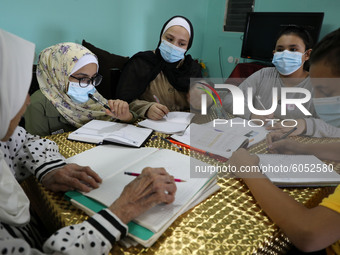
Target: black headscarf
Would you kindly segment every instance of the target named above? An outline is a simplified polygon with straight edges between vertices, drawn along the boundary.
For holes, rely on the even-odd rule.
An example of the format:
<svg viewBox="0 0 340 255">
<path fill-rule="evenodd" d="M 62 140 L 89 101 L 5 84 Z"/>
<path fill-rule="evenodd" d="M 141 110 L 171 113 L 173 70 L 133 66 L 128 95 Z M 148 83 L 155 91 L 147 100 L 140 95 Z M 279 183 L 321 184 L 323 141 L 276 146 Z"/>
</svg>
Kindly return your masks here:
<svg viewBox="0 0 340 255">
<path fill-rule="evenodd" d="M 188 44 L 187 50 L 189 50 L 193 41 L 194 31 L 191 22 L 186 18 L 182 16 L 174 16 L 165 23 L 160 34 L 160 39 L 155 53 L 151 51 L 140 52 L 134 55 L 126 64 L 123 69 L 117 88 L 117 98 L 130 102 L 140 97 L 149 85 L 157 76 L 161 71 L 166 76 L 170 83 L 177 91 L 188 92 L 190 84 L 190 78 L 194 78 L 201 77 L 201 68 L 199 64 L 192 59 L 191 55 L 185 55 L 182 65 L 178 68 L 176 68 L 181 60 L 177 62 L 171 63 L 166 62 L 162 57 L 158 48 L 161 42 L 163 33 L 166 26 L 171 20 L 177 17 L 185 19 L 190 26 L 190 38 Z"/>
</svg>

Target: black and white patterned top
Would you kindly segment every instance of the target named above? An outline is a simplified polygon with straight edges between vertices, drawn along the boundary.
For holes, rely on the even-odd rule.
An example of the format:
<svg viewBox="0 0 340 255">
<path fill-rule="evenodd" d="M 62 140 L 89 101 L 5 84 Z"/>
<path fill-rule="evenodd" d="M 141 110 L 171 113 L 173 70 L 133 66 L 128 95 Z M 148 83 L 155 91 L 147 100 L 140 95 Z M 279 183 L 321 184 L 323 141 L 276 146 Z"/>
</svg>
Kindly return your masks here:
<svg viewBox="0 0 340 255">
<path fill-rule="evenodd" d="M 105 209 L 96 214 L 92 217 L 80 224 L 65 227 L 56 232 L 43 243 L 39 234 L 35 227 L 34 220 L 26 224 L 17 226 L 6 224 L 0 218 L 0 254 L 108 254 L 113 244 L 127 234 L 127 226 L 123 223 L 109 210 Z M 33 173 L 40 181 L 46 173 L 66 164 L 65 159 L 59 152 L 57 145 L 52 141 L 28 134 L 23 128 L 18 127 L 8 142 L 0 142 L 0 149 L 4 155 L 4 159 L 18 181 L 22 180 Z"/>
</svg>

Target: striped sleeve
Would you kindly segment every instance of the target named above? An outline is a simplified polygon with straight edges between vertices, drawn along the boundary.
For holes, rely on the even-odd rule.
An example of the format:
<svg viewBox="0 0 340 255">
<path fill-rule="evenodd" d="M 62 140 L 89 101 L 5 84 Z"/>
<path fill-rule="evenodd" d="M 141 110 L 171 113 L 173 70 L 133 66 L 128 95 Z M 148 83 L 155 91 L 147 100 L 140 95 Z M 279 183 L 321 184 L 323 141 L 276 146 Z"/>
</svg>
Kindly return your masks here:
<svg viewBox="0 0 340 255">
<path fill-rule="evenodd" d="M 92 217 L 87 220 L 89 224 L 90 224 L 102 234 L 112 245 L 117 241 L 123 238 L 127 235 L 128 229 L 127 225 L 121 222 L 119 218 L 112 213 L 109 209 L 105 209 L 96 214 Z"/>
<path fill-rule="evenodd" d="M 65 161 L 61 159 L 55 159 L 57 160 L 52 160 L 48 162 L 43 163 L 43 164 L 36 168 L 35 172 L 34 173 L 38 180 L 40 182 L 43 176 L 52 170 L 56 168 L 59 168 L 65 165 L 66 165 Z"/>
</svg>

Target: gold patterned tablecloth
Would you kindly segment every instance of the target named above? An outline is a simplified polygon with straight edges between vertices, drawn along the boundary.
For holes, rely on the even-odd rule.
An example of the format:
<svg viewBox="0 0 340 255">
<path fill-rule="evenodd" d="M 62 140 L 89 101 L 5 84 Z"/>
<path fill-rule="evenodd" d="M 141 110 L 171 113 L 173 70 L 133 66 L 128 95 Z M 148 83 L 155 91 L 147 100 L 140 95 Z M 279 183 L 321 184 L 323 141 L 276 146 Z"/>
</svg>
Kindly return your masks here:
<svg viewBox="0 0 340 255">
<path fill-rule="evenodd" d="M 146 249 L 140 245 L 130 248 L 126 248 L 118 244 L 113 247 L 112 254 L 197 254 L 201 255 L 208 254 L 284 254 L 290 247 L 290 242 L 278 228 L 264 213 L 254 199 L 245 184 L 238 179 L 226 178 L 218 178 L 218 184 L 222 187 L 219 191 L 177 219 L 152 247 Z M 45 190 L 33 177 L 22 184 L 32 201 L 33 207 L 38 208 L 38 212 L 47 227 L 52 231 L 67 225 L 77 224 L 88 218 L 83 212 L 77 209 L 64 199 L 62 194 L 56 194 Z M 284 190 L 297 200 L 309 207 L 315 206 L 327 195 L 331 192 L 333 188 L 291 188 Z M 95 146 L 90 144 L 68 141 L 67 137 L 68 133 L 52 136 L 48 137 L 59 145 L 60 151 L 66 158 L 70 157 Z M 145 146 L 160 147 L 175 150 L 177 149 L 158 138 L 153 140 L 149 139 Z M 294 137 L 297 141 L 309 143 L 339 141 L 339 139 L 322 139 L 303 137 Z M 251 153 L 265 153 L 265 143 L 263 142 L 250 148 Z M 196 154 L 196 157 L 206 160 L 203 155 Z M 189 155 L 189 150 L 183 148 L 183 153 Z M 335 165 L 335 170 L 340 171 L 340 164 Z M 157 133 L 155 135 L 165 137 L 165 135 Z"/>
</svg>

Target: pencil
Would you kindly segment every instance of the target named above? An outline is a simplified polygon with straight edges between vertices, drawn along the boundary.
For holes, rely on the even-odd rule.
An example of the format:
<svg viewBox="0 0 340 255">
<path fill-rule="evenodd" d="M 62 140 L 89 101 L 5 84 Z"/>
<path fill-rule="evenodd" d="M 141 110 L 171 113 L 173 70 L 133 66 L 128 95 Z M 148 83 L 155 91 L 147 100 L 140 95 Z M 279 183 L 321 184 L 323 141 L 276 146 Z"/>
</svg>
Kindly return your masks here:
<svg viewBox="0 0 340 255">
<path fill-rule="evenodd" d="M 160 104 L 160 102 L 157 96 L 155 95 L 153 95 L 154 98 L 157 103 Z"/>
<path fill-rule="evenodd" d="M 298 128 L 296 127 L 293 128 L 289 131 L 279 138 L 279 140 L 285 139 L 286 138 Z"/>
<path fill-rule="evenodd" d="M 140 175 L 139 173 L 129 172 L 124 172 L 124 174 L 132 176 L 136 176 L 136 177 Z M 177 182 L 186 182 L 186 181 L 181 179 L 175 178 L 174 181 Z"/>
<path fill-rule="evenodd" d="M 160 104 L 160 102 L 157 96 L 155 95 L 153 95 L 154 98 L 157 103 Z M 165 115 L 167 117 L 168 117 L 166 113 Z"/>
</svg>

